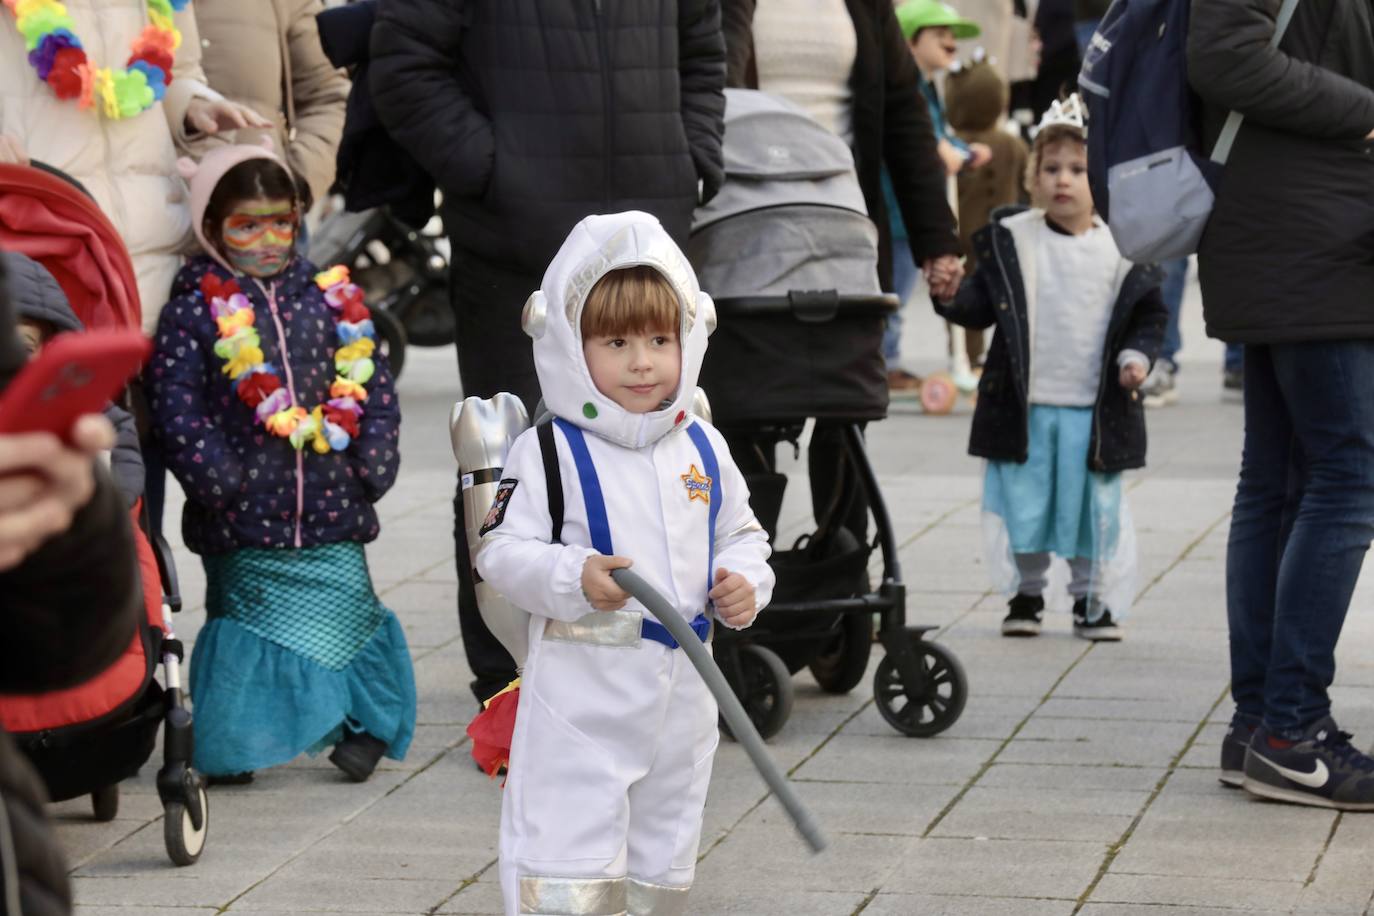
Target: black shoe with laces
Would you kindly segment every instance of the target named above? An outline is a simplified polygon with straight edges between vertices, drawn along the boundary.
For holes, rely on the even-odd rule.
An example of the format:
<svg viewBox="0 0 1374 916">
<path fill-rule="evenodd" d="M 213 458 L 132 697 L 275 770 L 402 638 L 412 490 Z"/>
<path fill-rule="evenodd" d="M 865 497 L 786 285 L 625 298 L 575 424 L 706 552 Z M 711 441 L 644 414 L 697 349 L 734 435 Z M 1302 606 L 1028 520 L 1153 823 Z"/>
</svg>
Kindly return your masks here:
<svg viewBox="0 0 1374 916">
<path fill-rule="evenodd" d="M 1350 744 L 1351 735 L 1338 729 L 1333 719 L 1328 716 L 1308 727 L 1298 741 L 1283 741 L 1273 738 L 1263 724 L 1254 731 L 1245 760 L 1243 788 L 1249 792 L 1263 798 L 1304 805 L 1351 811 L 1374 811 L 1374 759 Z"/>
<path fill-rule="evenodd" d="M 387 747 L 386 743 L 377 738 L 366 733 L 347 731 L 329 756 L 329 760 L 347 775 L 350 780 L 361 783 L 365 781 L 371 776 Z"/>
<path fill-rule="evenodd" d="M 1241 788 L 1244 781 L 1244 765 L 1248 747 L 1255 730 L 1255 726 L 1232 720 L 1222 741 L 1220 756 L 1221 773 L 1218 780 L 1228 787 Z"/>
<path fill-rule="evenodd" d="M 1033 637 L 1041 633 L 1044 604 L 1043 597 L 1017 594 L 1009 602 L 1009 612 L 1002 624 L 1002 635 L 1010 637 Z"/>
<path fill-rule="evenodd" d="M 1087 599 L 1081 598 L 1076 600 L 1073 606 L 1074 632 L 1076 636 L 1091 641 L 1120 641 L 1123 637 L 1120 625 L 1113 619 L 1110 609 L 1100 605 L 1100 615 L 1090 620 L 1088 615 L 1089 605 Z"/>
</svg>

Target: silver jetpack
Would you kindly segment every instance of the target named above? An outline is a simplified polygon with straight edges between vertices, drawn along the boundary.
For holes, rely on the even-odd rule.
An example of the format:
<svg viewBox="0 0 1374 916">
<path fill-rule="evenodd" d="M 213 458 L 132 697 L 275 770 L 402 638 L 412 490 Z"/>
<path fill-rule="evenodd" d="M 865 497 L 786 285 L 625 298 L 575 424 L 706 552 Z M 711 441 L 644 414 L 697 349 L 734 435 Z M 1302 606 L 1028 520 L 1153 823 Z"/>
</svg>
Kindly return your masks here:
<svg viewBox="0 0 1374 916">
<path fill-rule="evenodd" d="M 502 392 L 489 399 L 470 397 L 454 405 L 450 418 L 451 444 L 461 475 L 464 517 L 469 551 L 469 562 L 482 621 L 512 656 L 518 670 L 522 669 L 528 653 L 530 615 L 507 600 L 476 574 L 476 559 L 481 543 L 479 531 L 493 504 L 511 444 L 530 424 L 521 400 L 513 394 Z"/>
</svg>

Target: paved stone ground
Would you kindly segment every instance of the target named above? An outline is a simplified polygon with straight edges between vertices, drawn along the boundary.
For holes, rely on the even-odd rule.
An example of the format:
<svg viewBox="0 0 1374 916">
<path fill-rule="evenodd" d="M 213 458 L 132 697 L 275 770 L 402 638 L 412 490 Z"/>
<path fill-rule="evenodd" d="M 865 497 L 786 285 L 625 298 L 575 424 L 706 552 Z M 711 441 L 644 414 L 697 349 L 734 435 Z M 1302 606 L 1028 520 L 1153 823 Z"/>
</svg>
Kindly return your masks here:
<svg viewBox="0 0 1374 916">
<path fill-rule="evenodd" d="M 691 912 L 702 914 L 1024 914 L 1028 916 L 1181 916 L 1246 912 L 1360 914 L 1374 913 L 1374 818 L 1260 803 L 1216 783 L 1217 748 L 1229 713 L 1222 565 L 1239 439 L 1240 409 L 1219 399 L 1217 344 L 1202 341 L 1195 289 L 1190 294 L 1182 403 L 1152 414 L 1152 466 L 1128 481 L 1140 540 L 1143 591 L 1121 645 L 1091 645 L 1072 638 L 1067 612 L 1052 616 L 1040 640 L 1008 641 L 998 635 L 1003 600 L 987 592 L 979 545 L 979 464 L 963 455 L 969 407 L 948 418 L 922 417 L 906 404 L 870 431 L 871 449 L 895 520 L 910 597 L 909 620 L 940 625 L 939 641 L 961 657 L 972 686 L 967 710 L 950 732 L 928 741 L 900 737 L 880 719 L 866 683 L 844 698 L 824 695 L 803 672 L 792 717 L 770 746 L 830 835 L 830 849 L 811 858 L 735 744 L 723 744 L 716 765 Z M 414 655 L 420 692 L 418 736 L 405 763 L 387 763 L 367 785 L 346 784 L 325 760 L 304 760 L 261 774 L 252 786 L 213 791 L 210 839 L 200 864 L 173 868 L 163 853 L 161 813 L 152 785 L 153 765 L 125 786 L 120 818 L 96 825 L 79 801 L 56 806 L 82 916 L 153 914 L 486 914 L 500 912 L 494 864 L 500 791 L 469 764 L 463 728 L 473 709 L 454 611 L 450 500 L 454 475 L 443 420 L 456 394 L 451 351 L 414 351 L 402 388 L 406 419 L 402 481 L 382 505 L 385 533 L 369 554 L 383 597 L 403 620 Z M 1368 577 L 1358 593 L 1342 647 L 1336 702 L 1343 723 L 1367 742 L 1374 733 L 1374 634 Z M 943 346 L 940 328 L 917 308 L 906 334 L 912 365 L 928 369 Z M 199 563 L 182 551 L 179 557 L 188 604 L 182 635 L 193 637 L 202 620 Z M 790 533 L 803 531 L 804 509 L 792 498 Z M 792 497 L 807 489 L 797 467 Z"/>
</svg>

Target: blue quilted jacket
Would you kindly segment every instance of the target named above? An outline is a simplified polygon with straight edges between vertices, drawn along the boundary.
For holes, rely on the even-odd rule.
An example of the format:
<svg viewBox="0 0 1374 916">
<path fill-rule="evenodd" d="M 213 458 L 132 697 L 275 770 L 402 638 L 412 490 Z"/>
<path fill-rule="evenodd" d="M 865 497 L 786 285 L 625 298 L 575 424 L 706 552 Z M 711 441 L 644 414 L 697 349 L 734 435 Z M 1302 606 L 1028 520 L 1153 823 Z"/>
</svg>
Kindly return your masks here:
<svg viewBox="0 0 1374 916">
<path fill-rule="evenodd" d="M 374 355 L 378 371 L 369 382 L 359 434 L 345 451 L 319 455 L 309 448 L 297 452 L 286 439 L 270 434 L 237 395 L 212 347 L 219 335 L 208 303 L 200 290 L 201 278 L 209 271 L 228 281 L 229 271 L 202 255 L 178 272 L 170 301 L 161 312 L 147 377 L 157 436 L 168 466 L 186 492 L 182 534 L 189 549 L 201 554 L 220 554 L 247 547 L 272 548 L 308 547 L 347 541 L 368 542 L 376 538 L 380 528 L 373 504 L 394 484 L 399 466 L 399 405 L 385 356 Z M 294 388 L 296 403 L 308 409 L 328 401 L 337 343 L 334 316 L 313 278 L 318 269 L 300 257 L 272 281 L 238 277 L 239 286 L 251 301 L 266 363 Z"/>
</svg>

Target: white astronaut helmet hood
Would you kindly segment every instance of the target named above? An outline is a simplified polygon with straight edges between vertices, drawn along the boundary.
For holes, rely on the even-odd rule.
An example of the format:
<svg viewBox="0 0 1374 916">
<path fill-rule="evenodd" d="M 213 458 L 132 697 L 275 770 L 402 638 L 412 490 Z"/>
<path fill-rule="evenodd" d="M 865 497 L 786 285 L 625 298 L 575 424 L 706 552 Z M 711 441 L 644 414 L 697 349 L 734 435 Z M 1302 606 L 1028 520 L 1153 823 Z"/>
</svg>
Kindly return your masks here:
<svg viewBox="0 0 1374 916">
<path fill-rule="evenodd" d="M 715 328 L 715 303 L 699 289 L 696 276 L 684 255 L 654 216 L 637 210 L 617 214 L 588 216 L 575 226 L 546 271 L 540 290 L 529 296 L 522 319 L 524 329 L 533 340 L 535 363 L 545 405 L 554 415 L 627 448 L 641 448 L 690 423 L 694 395 L 709 333 Z M 656 410 L 645 414 L 629 412 L 596 389 L 584 357 L 581 324 L 583 308 L 593 286 L 609 271 L 645 265 L 658 271 L 673 286 L 679 301 L 679 339 L 681 347 L 681 373 L 676 393 Z"/>
</svg>

